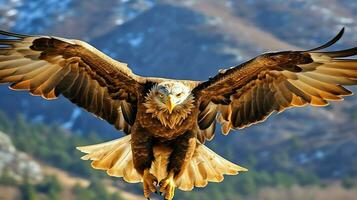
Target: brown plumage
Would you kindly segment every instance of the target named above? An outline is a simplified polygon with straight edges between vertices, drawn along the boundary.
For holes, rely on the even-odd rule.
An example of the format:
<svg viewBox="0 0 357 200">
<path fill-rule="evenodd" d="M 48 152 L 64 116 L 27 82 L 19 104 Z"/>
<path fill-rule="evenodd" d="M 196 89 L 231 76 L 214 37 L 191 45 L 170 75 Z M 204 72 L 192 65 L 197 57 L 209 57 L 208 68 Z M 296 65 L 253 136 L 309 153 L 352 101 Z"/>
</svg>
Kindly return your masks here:
<svg viewBox="0 0 357 200">
<path fill-rule="evenodd" d="M 143 182 L 145 198 L 156 190 L 155 184 L 159 184 L 161 192 L 165 192 L 165 199 L 172 199 L 175 187 L 184 190 L 190 190 L 194 187 L 205 187 L 209 181 L 222 182 L 224 174 L 234 174 L 247 170 L 222 158 L 203 145 L 205 141 L 213 139 L 217 122 L 221 123 L 223 133 L 228 134 L 231 129 L 241 129 L 264 120 L 275 111 L 281 112 L 290 107 L 298 107 L 306 105 L 325 106 L 330 101 L 338 101 L 351 94 L 343 85 L 357 85 L 357 60 L 345 58 L 357 55 L 357 48 L 339 51 L 325 52 L 321 50 L 330 46 L 340 39 L 343 33 L 343 29 L 336 37 L 324 45 L 307 51 L 289 51 L 264 54 L 238 66 L 225 70 L 220 70 L 219 74 L 205 82 L 143 77 L 133 74 L 126 64 L 113 60 L 85 42 L 49 36 L 29 36 L 0 31 L 1 34 L 9 38 L 0 39 L 0 83 L 10 83 L 13 90 L 26 90 L 33 94 L 49 100 L 57 98 L 61 94 L 72 102 L 114 125 L 117 129 L 125 132 L 128 136 L 106 143 L 78 148 L 86 154 L 82 159 L 91 160 L 93 168 L 105 170 L 112 176 L 122 177 L 129 182 Z"/>
</svg>

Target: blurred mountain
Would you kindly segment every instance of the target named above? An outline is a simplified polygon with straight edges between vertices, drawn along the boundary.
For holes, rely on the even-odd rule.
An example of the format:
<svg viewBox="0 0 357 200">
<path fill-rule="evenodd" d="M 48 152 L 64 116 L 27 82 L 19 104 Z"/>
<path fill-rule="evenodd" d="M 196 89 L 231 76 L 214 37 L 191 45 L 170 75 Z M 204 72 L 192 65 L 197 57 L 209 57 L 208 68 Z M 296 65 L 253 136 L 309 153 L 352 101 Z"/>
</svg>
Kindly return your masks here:
<svg viewBox="0 0 357 200">
<path fill-rule="evenodd" d="M 282 0 L 275 1 L 267 0 L 258 1 L 246 0 L 230 0 L 229 2 L 234 13 L 238 16 L 248 21 L 266 31 L 272 33 L 282 40 L 301 47 L 310 47 L 324 42 L 330 38 L 332 33 L 337 33 L 344 25 L 347 29 L 347 32 L 351 33 L 357 31 L 357 25 L 355 21 L 356 17 L 356 1 L 342 0 L 330 1 L 316 0 L 312 1 L 308 0 L 304 0 L 294 1 L 290 0 L 286 1 Z M 356 34 L 349 34 L 349 37 L 344 38 L 345 44 L 356 44 L 357 38 Z"/>
<path fill-rule="evenodd" d="M 109 30 L 114 27 L 122 24 L 130 19 L 134 18 L 142 12 L 150 8 L 154 5 L 154 0 L 110 0 L 106 1 L 96 0 L 83 1 L 65 0 L 60 1 L 52 0 L 34 0 L 30 1 L 22 0 L 1 0 L 0 17 L 0 21 L 2 26 L 18 32 L 37 34 L 55 34 L 68 37 L 72 37 L 90 38 Z"/>
<path fill-rule="evenodd" d="M 356 10 L 357 6 L 354 1 L 340 0 L 330 1 L 314 0 L 316 1 L 228 0 L 217 1 L 211 0 L 189 0 L 175 1 L 171 0 L 101 1 L 97 0 L 83 1 L 44 1 L 0 0 L 0 20 L 3 28 L 26 33 L 49 34 L 86 40 L 114 58 L 129 64 L 136 74 L 148 76 L 161 76 L 173 78 L 204 80 L 216 74 L 218 69 L 234 66 L 265 51 L 310 48 L 325 41 L 334 36 L 342 26 L 346 26 L 346 35 L 337 47 L 347 47 L 356 46 L 357 36 Z M 357 176 L 356 149 L 357 137 L 356 133 L 357 107 L 356 97 L 350 97 L 341 104 L 334 104 L 326 108 L 306 108 L 289 110 L 278 116 L 273 116 L 265 123 L 232 133 L 226 137 L 218 136 L 214 142 L 210 143 L 211 147 L 238 163 L 256 160 L 255 169 L 283 170 L 288 172 L 293 169 L 298 169 L 311 171 L 325 178 L 342 178 L 348 176 Z M 36 97 L 32 97 L 26 93 L 8 91 L 7 87 L 1 87 L 0 108 L 13 118 L 19 113 L 24 114 L 29 122 L 59 123 L 64 127 L 86 134 L 94 129 L 104 137 L 112 137 L 117 132 L 106 123 L 83 111 L 62 98 L 51 103 Z M 281 165 L 271 164 L 270 160 L 281 160 Z"/>
</svg>

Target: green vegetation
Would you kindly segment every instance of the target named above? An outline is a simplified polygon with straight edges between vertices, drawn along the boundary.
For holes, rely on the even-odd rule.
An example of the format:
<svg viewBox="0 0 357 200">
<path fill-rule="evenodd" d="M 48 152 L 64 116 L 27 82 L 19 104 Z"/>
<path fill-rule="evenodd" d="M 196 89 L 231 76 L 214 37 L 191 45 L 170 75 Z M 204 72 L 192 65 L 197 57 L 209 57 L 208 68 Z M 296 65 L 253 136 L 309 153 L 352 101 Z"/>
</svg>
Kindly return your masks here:
<svg viewBox="0 0 357 200">
<path fill-rule="evenodd" d="M 106 189 L 100 181 L 92 181 L 90 186 L 88 188 L 84 188 L 79 185 L 75 186 L 74 189 L 74 193 L 76 197 L 76 200 L 96 200 L 100 199 L 107 200 L 121 200 L 121 198 L 117 193 L 109 194 Z"/>
<path fill-rule="evenodd" d="M 302 177 L 300 177 L 296 174 L 290 174 L 278 172 L 273 173 L 269 173 L 265 171 L 254 171 L 252 170 L 247 173 L 243 173 L 235 177 L 225 176 L 224 182 L 219 184 L 211 183 L 206 188 L 196 191 L 189 193 L 178 192 L 181 197 L 185 199 L 199 200 L 204 199 L 219 199 L 230 200 L 245 199 L 245 197 L 252 195 L 257 194 L 258 190 L 265 187 L 282 187 L 289 188 L 295 185 L 315 185 L 320 186 L 320 182 L 318 178 L 311 174 L 306 174 Z"/>
<path fill-rule="evenodd" d="M 28 181 L 18 185 L 20 193 L 21 200 L 60 200 L 64 199 L 62 186 L 55 176 L 46 177 L 44 181 L 40 183 L 34 184 Z M 77 200 L 123 200 L 117 193 L 110 193 L 105 187 L 99 179 L 93 179 L 89 187 L 85 188 L 77 184 L 70 192 L 73 197 Z"/>
<path fill-rule="evenodd" d="M 37 187 L 36 186 L 38 192 L 45 194 L 47 194 L 48 200 L 61 200 L 60 195 L 60 194 L 62 191 L 62 187 L 55 176 L 49 176 L 48 178 L 47 176 L 43 182 L 43 183 L 38 184 Z"/>
<path fill-rule="evenodd" d="M 10 186 L 14 186 L 18 184 L 18 182 L 11 176 L 7 170 L 4 170 L 2 173 L 1 177 L 0 175 L 0 185 Z"/>
<path fill-rule="evenodd" d="M 35 189 L 34 185 L 33 185 L 27 181 L 22 185 L 20 186 L 21 198 L 21 200 L 38 200 L 38 196 Z"/>
<path fill-rule="evenodd" d="M 92 181 L 88 189 L 80 186 L 75 187 L 72 192 L 76 199 L 81 200 L 121 200 L 119 195 L 109 193 L 99 179 L 107 175 L 103 172 L 91 169 L 89 162 L 85 162 L 79 159 L 83 155 L 75 149 L 75 146 L 92 144 L 100 142 L 95 133 L 92 133 L 84 137 L 74 133 L 65 130 L 56 125 L 47 126 L 43 124 L 28 124 L 22 116 L 13 121 L 8 118 L 0 111 L 0 130 L 8 134 L 11 138 L 16 148 L 46 162 L 46 163 L 64 170 L 76 176 L 89 177 Z M 21 200 L 59 200 L 63 199 L 61 195 L 64 189 L 55 176 L 48 176 L 40 183 L 35 184 L 25 180 L 24 183 L 20 183 L 15 180 L 5 171 L 0 178 L 0 185 L 2 185 L 18 187 L 21 193 Z"/>
<path fill-rule="evenodd" d="M 355 178 L 347 178 L 342 181 L 342 185 L 343 187 L 348 189 L 357 188 L 357 179 Z"/>
<path fill-rule="evenodd" d="M 0 130 L 8 134 L 11 138 L 16 148 L 46 162 L 46 163 L 67 171 L 75 175 L 85 177 L 100 176 L 104 174 L 99 171 L 93 170 L 90 166 L 90 162 L 84 162 L 79 158 L 84 155 L 75 149 L 75 146 L 92 144 L 100 142 L 100 141 L 94 132 L 84 137 L 78 134 L 72 133 L 61 128 L 57 125 L 53 125 L 47 126 L 43 124 L 33 124 L 27 123 L 25 119 L 21 116 L 20 116 L 14 121 L 9 120 L 1 111 L 0 113 Z"/>
</svg>

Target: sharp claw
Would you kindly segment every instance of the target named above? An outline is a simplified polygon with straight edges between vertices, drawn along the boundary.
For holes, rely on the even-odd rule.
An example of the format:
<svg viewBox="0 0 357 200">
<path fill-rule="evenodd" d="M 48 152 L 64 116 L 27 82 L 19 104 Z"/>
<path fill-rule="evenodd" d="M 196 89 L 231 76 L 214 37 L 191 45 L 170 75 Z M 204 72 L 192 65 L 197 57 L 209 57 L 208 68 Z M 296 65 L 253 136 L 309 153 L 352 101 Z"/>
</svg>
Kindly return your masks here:
<svg viewBox="0 0 357 200">
<path fill-rule="evenodd" d="M 147 170 L 145 171 L 144 172 L 143 179 L 143 183 L 144 189 L 143 187 L 144 192 L 144 196 L 148 199 L 146 200 L 150 200 L 150 193 L 154 193 L 153 192 L 157 193 L 157 189 L 154 183 L 158 182 L 157 181 L 156 177 L 155 177 Z"/>
</svg>

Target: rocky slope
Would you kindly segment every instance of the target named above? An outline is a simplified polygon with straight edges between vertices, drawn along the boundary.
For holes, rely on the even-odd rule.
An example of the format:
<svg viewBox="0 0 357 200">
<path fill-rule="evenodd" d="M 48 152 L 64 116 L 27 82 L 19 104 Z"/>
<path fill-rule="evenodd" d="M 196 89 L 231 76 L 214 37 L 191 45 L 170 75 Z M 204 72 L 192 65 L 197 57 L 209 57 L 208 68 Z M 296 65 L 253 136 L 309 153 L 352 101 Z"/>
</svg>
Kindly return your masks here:
<svg viewBox="0 0 357 200">
<path fill-rule="evenodd" d="M 13 179 L 17 181 L 23 181 L 24 178 L 28 178 L 31 181 L 41 181 L 43 177 L 43 172 L 39 164 L 28 156 L 26 153 L 17 151 L 13 145 L 10 138 L 2 132 L 0 132 L 0 177 L 3 176 Z"/>
</svg>

